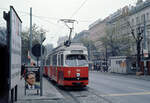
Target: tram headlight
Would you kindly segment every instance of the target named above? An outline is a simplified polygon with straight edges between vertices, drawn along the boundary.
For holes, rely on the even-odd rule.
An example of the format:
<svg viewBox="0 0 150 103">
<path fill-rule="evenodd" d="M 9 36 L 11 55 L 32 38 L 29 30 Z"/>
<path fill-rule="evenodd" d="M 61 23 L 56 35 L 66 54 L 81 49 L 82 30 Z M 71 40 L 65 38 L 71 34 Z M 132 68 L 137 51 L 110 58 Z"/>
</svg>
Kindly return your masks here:
<svg viewBox="0 0 150 103">
<path fill-rule="evenodd" d="M 80 77 L 80 73 L 76 73 L 76 76 L 79 77 Z"/>
</svg>

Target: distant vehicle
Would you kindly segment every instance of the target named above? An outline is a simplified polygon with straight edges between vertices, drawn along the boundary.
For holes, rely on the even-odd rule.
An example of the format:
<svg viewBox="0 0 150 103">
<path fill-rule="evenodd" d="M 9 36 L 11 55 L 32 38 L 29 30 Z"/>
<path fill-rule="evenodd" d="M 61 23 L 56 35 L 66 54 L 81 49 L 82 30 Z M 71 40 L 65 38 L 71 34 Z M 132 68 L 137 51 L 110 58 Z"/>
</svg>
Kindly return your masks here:
<svg viewBox="0 0 150 103">
<path fill-rule="evenodd" d="M 67 47 L 63 45 L 56 48 L 50 52 L 48 56 L 47 55 L 46 64 L 44 70 L 44 75 L 49 77 L 49 78 L 53 80 L 60 85 L 65 86 L 79 86 L 83 87 L 87 85 L 88 85 L 88 55 L 87 48 L 85 47 L 80 43 L 70 43 L 72 44 L 68 47 Z"/>
</svg>

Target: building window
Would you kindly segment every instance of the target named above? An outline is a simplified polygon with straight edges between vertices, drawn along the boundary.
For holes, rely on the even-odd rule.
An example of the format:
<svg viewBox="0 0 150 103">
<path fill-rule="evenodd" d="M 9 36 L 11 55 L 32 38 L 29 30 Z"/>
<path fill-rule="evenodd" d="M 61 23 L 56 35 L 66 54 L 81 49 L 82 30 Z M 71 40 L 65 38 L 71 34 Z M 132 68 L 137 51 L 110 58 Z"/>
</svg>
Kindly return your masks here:
<svg viewBox="0 0 150 103">
<path fill-rule="evenodd" d="M 122 60 L 118 60 L 117 62 L 116 60 L 116 64 L 121 64 L 122 62 Z"/>
<path fill-rule="evenodd" d="M 141 23 L 143 24 L 145 19 L 145 15 L 144 13 L 141 17 Z"/>
<path fill-rule="evenodd" d="M 147 40 L 148 52 L 150 52 L 150 31 L 148 29 L 147 34 Z"/>
<path fill-rule="evenodd" d="M 132 22 L 132 26 L 136 25 L 134 24 L 134 20 L 133 18 L 131 24 Z"/>
<path fill-rule="evenodd" d="M 146 16 L 147 20 L 146 18 L 147 22 L 149 19 L 149 13 L 147 13 Z"/>
<path fill-rule="evenodd" d="M 140 23 L 139 18 L 140 17 L 136 17 L 136 25 L 138 25 Z"/>
</svg>

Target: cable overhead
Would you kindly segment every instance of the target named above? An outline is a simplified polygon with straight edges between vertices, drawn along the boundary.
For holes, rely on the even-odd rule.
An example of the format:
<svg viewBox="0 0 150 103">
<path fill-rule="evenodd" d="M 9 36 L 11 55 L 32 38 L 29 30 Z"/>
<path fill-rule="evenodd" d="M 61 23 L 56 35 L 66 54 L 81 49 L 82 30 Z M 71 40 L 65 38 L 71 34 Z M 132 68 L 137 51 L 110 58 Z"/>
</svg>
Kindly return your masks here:
<svg viewBox="0 0 150 103">
<path fill-rule="evenodd" d="M 33 17 L 36 17 L 42 19 L 47 19 L 56 20 L 60 20 L 60 18 L 50 17 L 43 16 L 32 14 Z M 30 15 L 30 13 L 22 11 L 17 11 L 26 15 Z M 92 21 L 84 20 L 77 20 L 80 22 L 90 22 Z M 0 8 L 0 10 L 9 10 L 5 8 L 4 8 Z M 84 0 L 86 1 L 88 0 Z M 77 11 L 79 11 L 78 9 Z M 85 3 L 84 2 L 84 4 L 85 4 Z M 80 6 L 80 8 L 81 8 L 81 7 Z M 74 11 L 74 13 L 75 13 L 75 12 Z"/>
<path fill-rule="evenodd" d="M 72 14 L 71 18 L 78 13 L 78 12 L 84 5 L 87 1 L 88 0 L 85 0 L 77 10 Z"/>
</svg>

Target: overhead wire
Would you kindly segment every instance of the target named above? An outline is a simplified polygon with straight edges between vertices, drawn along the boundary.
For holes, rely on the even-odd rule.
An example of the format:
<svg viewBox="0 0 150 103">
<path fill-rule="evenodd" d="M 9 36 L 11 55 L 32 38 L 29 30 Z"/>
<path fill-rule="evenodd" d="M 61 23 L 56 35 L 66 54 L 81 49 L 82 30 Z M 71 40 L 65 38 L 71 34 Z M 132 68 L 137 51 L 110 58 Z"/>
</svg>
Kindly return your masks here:
<svg viewBox="0 0 150 103">
<path fill-rule="evenodd" d="M 58 20 L 56 21 L 61 20 L 59 18 L 51 17 L 42 16 L 38 15 L 32 14 L 32 16 L 38 18 L 38 19 L 53 25 L 58 26 L 59 26 L 60 29 L 62 29 L 62 26 L 58 25 L 59 24 L 54 23 L 51 21 L 49 20 Z M 72 17 L 76 14 L 77 14 L 78 11 L 83 7 L 87 0 L 85 0 L 81 5 L 72 15 Z M 30 13 L 22 11 L 17 11 L 26 15 L 30 15 Z M 83 20 L 78 21 L 81 22 L 90 22 L 92 21 Z M 0 10 L 7 10 L 8 12 L 8 9 L 4 8 L 0 8 Z M 21 14 L 21 16 L 22 16 L 22 15 Z M 48 19 L 48 20 L 47 21 L 47 19 Z"/>
<path fill-rule="evenodd" d="M 71 15 L 71 18 L 73 18 L 73 15 L 74 17 L 85 4 L 87 1 L 88 0 L 84 0 L 83 3 L 78 7 L 80 8 L 76 8 L 78 9 Z M 79 21 L 82 22 L 87 22 L 85 21 Z M 72 31 L 75 33 L 75 30 Z"/>
<path fill-rule="evenodd" d="M 87 1 L 88 0 L 84 0 L 84 1 L 76 11 L 72 14 L 71 18 L 79 12 L 79 11 L 84 5 Z"/>
<path fill-rule="evenodd" d="M 33 17 L 37 17 L 38 18 L 39 17 L 41 19 L 45 19 L 45 18 L 53 20 L 60 20 L 60 18 L 50 17 L 43 16 L 32 14 Z M 85 0 L 81 5 L 72 15 L 72 16 L 76 14 L 86 2 L 88 0 Z M 30 13 L 22 11 L 18 11 L 18 12 L 23 13 L 27 15 L 30 15 Z M 84 20 L 78 20 L 81 22 L 90 22 L 92 21 Z M 8 12 L 8 9 L 4 8 L 0 8 L 0 10 L 7 10 Z"/>
</svg>

